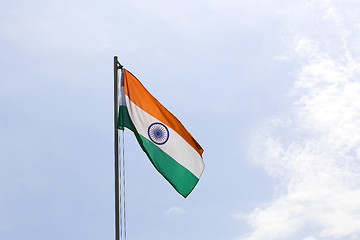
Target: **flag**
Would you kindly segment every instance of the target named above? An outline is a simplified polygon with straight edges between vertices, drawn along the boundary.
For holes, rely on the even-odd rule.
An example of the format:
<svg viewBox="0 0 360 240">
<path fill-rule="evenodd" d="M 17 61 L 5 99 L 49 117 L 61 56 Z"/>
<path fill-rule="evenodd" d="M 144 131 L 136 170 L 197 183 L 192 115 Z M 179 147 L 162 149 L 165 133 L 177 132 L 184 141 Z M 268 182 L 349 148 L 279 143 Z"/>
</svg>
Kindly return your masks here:
<svg viewBox="0 0 360 240">
<path fill-rule="evenodd" d="M 183 197 L 187 197 L 196 185 L 204 169 L 204 165 L 202 157 L 203 149 L 175 116 L 171 113 L 156 99 L 150 94 L 135 76 L 125 69 L 123 69 L 118 124 L 119 129 L 129 128 L 135 134 L 136 138 L 142 149 L 146 154 L 153 165 L 158 171 Z"/>
</svg>

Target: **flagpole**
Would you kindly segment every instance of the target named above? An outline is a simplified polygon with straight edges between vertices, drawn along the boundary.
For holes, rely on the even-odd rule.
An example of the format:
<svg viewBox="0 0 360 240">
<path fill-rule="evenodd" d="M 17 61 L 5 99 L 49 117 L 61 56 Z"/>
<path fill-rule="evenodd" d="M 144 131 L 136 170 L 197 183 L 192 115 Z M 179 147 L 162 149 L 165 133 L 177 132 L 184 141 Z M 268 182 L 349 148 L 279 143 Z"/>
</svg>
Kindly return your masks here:
<svg viewBox="0 0 360 240">
<path fill-rule="evenodd" d="M 117 127 L 118 113 L 119 108 L 118 103 L 118 69 L 122 68 L 121 64 L 118 61 L 118 57 L 114 55 L 114 146 L 115 158 L 114 165 L 115 171 L 115 240 L 120 240 L 120 229 L 119 218 L 120 220 L 119 207 L 120 198 L 119 189 L 119 157 L 118 136 L 118 131 Z"/>
</svg>

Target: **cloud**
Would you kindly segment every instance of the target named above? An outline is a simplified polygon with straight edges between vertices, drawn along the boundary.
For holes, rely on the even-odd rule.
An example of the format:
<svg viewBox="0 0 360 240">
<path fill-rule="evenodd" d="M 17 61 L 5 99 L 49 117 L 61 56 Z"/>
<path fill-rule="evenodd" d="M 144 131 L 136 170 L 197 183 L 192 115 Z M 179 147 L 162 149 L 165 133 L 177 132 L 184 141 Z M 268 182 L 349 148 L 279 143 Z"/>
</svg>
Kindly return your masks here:
<svg viewBox="0 0 360 240">
<path fill-rule="evenodd" d="M 324 26 L 324 31 L 317 33 L 295 34 L 294 39 L 294 51 L 301 65 L 291 95 L 295 99 L 290 112 L 279 117 L 275 117 L 254 132 L 250 153 L 255 161 L 270 175 L 278 179 L 279 183 L 276 189 L 276 196 L 273 201 L 258 207 L 247 216 L 247 220 L 254 230 L 242 238 L 250 240 L 292 239 L 357 239 L 360 232 L 360 166 L 360 57 L 359 50 L 352 47 L 354 39 L 360 37 L 352 33 L 360 27 L 360 19 L 352 17 L 353 6 L 339 7 L 337 1 L 310 1 L 304 8 L 308 11 L 319 11 L 321 19 L 318 28 Z"/>
<path fill-rule="evenodd" d="M 166 215 L 181 215 L 187 213 L 186 211 L 179 207 L 175 206 L 167 210 Z"/>
<path fill-rule="evenodd" d="M 312 236 L 310 236 L 303 239 L 304 240 L 315 240 L 317 239 Z"/>
<path fill-rule="evenodd" d="M 287 61 L 291 59 L 287 56 L 283 55 L 275 55 L 273 59 L 276 61 Z"/>
</svg>

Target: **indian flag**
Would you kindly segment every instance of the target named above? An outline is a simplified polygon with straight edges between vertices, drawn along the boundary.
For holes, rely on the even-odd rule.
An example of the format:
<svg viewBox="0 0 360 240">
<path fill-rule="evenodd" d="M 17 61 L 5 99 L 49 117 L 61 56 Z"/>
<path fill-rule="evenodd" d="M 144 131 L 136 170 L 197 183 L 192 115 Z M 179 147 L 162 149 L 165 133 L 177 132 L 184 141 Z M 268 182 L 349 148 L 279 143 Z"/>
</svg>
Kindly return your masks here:
<svg viewBox="0 0 360 240">
<path fill-rule="evenodd" d="M 120 106 L 119 110 L 118 129 L 128 128 L 134 133 L 141 147 L 148 157 L 154 166 L 183 197 L 187 197 L 196 185 L 204 169 L 204 165 L 202 157 L 203 149 L 175 116 L 171 113 L 156 99 L 149 93 L 136 77 L 123 68 L 122 77 Z"/>
</svg>

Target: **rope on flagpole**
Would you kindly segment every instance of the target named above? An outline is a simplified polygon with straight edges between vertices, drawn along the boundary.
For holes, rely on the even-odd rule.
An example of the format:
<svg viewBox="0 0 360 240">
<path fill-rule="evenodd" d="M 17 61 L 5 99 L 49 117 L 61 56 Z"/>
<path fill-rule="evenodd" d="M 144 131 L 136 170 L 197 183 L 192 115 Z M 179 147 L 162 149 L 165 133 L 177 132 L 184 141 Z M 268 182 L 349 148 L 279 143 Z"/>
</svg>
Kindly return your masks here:
<svg viewBox="0 0 360 240">
<path fill-rule="evenodd" d="M 122 240 L 122 235 L 123 237 L 122 231 L 123 227 L 123 217 L 122 196 L 122 179 L 121 162 L 121 155 L 119 154 L 120 155 L 119 172 L 119 180 L 120 184 L 119 185 L 119 218 L 119 228 L 120 232 L 119 234 L 120 240 Z M 121 134 L 119 139 L 118 139 L 120 147 L 120 153 L 122 148 L 121 143 Z"/>
<path fill-rule="evenodd" d="M 125 163 L 124 146 L 124 128 L 122 131 L 121 129 L 122 147 L 122 158 L 121 156 L 122 164 L 122 189 L 123 189 L 122 193 L 123 197 L 122 201 L 123 213 L 123 224 L 124 240 L 126 240 L 126 190 L 125 185 L 126 187 L 125 167 Z"/>
<path fill-rule="evenodd" d="M 114 163 L 115 173 L 115 240 L 121 240 L 123 235 L 123 228 L 124 230 L 125 240 L 126 238 L 126 223 L 125 216 L 126 218 L 125 207 L 125 173 L 124 156 L 120 161 L 119 165 L 119 140 L 117 124 L 119 112 L 119 81 L 118 70 L 124 68 L 118 61 L 117 56 L 114 56 L 114 145 L 115 159 Z M 124 136 L 122 133 L 122 139 L 124 144 Z M 122 145 L 122 151 L 124 154 L 124 149 Z M 123 188 L 124 193 L 121 192 Z M 120 87 L 121 90 L 121 84 Z"/>
<path fill-rule="evenodd" d="M 120 205 L 119 209 L 120 213 L 120 239 L 126 240 L 126 202 L 125 204 L 126 197 L 125 184 L 126 186 L 125 169 L 125 165 L 124 144 L 124 129 L 120 130 L 120 132 L 121 132 L 119 140 L 120 150 L 119 172 L 120 184 L 119 183 L 120 197 Z M 124 68 L 123 67 L 118 61 L 117 65 L 119 69 L 120 69 Z M 121 83 L 120 86 L 120 94 L 119 98 L 124 97 L 120 95 L 123 93 L 121 91 Z M 120 84 L 121 82 L 123 77 L 123 73 L 122 71 L 121 77 Z"/>
</svg>

